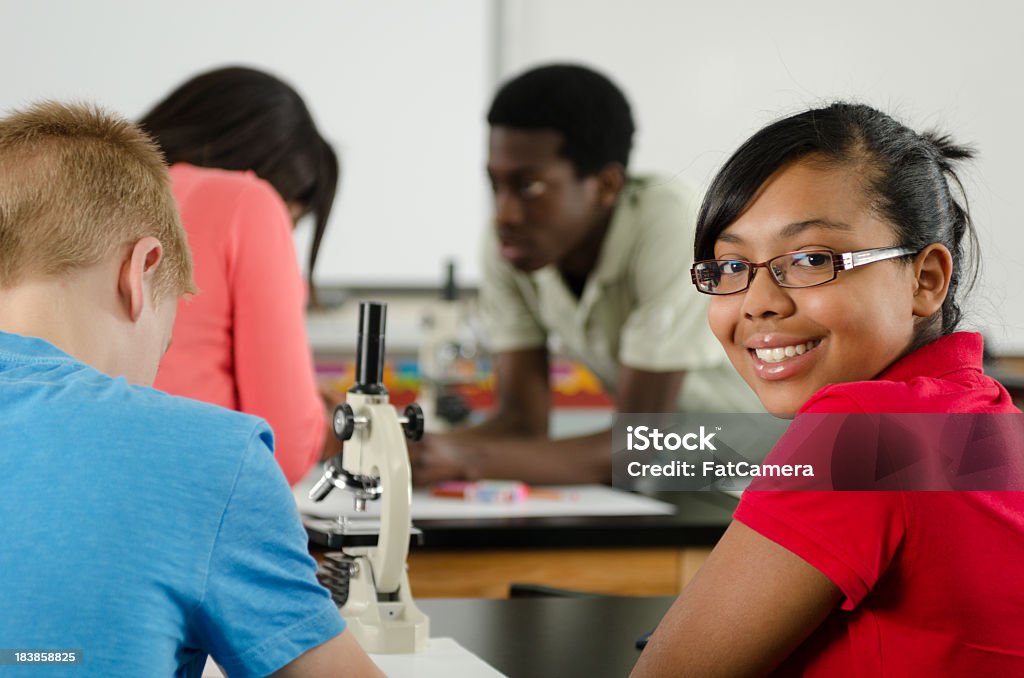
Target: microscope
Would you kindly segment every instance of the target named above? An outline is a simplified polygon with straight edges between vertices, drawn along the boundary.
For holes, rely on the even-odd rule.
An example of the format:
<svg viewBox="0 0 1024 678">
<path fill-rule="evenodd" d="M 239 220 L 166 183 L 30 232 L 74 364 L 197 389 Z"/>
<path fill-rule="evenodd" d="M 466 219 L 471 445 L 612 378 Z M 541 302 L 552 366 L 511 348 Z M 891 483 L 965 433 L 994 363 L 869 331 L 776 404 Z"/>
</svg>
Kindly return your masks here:
<svg viewBox="0 0 1024 678">
<path fill-rule="evenodd" d="M 368 501 L 381 501 L 380 529 L 375 543 L 368 543 L 363 534 L 342 545 L 342 552 L 326 554 L 319 579 L 328 589 L 360 645 L 369 653 L 410 653 L 425 650 L 429 635 L 429 619 L 413 602 L 406 568 L 411 526 L 411 469 L 405 438 L 418 441 L 424 433 L 423 411 L 415 404 L 409 405 L 401 418 L 389 403 L 388 393 L 382 382 L 384 363 L 386 304 L 364 301 L 360 305 L 355 384 L 347 392 L 346 401 L 335 409 L 332 422 L 335 435 L 344 442 L 342 453 L 326 462 L 324 474 L 310 492 L 310 499 L 321 502 L 335 487 L 353 492 L 355 511 L 364 512 Z"/>
<path fill-rule="evenodd" d="M 458 385 L 472 381 L 475 372 L 476 342 L 466 333 L 464 304 L 460 301 L 455 276 L 455 263 L 449 260 L 446 266 L 446 276 L 440 299 L 429 306 L 423 318 L 424 339 L 421 343 L 418 359 L 420 376 L 419 400 L 423 405 L 427 430 L 432 433 L 440 433 L 466 420 L 470 414 L 470 407 L 454 390 Z"/>
</svg>

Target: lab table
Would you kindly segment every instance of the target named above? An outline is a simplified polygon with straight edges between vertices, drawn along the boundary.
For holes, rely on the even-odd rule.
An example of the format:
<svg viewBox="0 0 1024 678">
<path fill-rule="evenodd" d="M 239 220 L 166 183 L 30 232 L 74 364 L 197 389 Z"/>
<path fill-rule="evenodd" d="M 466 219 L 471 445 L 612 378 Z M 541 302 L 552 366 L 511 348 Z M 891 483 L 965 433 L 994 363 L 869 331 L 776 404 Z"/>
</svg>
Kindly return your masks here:
<svg viewBox="0 0 1024 678">
<path fill-rule="evenodd" d="M 537 584 L 579 591 L 628 596 L 671 596 L 677 594 L 698 569 L 728 525 L 738 501 L 734 496 L 712 491 L 658 493 L 650 495 L 677 507 L 674 515 L 424 520 L 414 520 L 414 526 L 423 532 L 412 544 L 408 559 L 410 583 L 416 598 L 505 598 L 512 583 Z M 306 525 L 314 555 L 340 547 L 336 536 Z"/>
</svg>

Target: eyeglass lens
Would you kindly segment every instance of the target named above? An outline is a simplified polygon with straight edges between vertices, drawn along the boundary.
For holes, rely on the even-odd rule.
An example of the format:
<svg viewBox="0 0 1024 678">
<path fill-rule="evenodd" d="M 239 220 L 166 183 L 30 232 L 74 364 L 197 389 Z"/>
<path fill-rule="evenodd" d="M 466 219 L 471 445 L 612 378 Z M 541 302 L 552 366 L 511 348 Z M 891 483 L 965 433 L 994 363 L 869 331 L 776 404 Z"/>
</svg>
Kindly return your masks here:
<svg viewBox="0 0 1024 678">
<path fill-rule="evenodd" d="M 768 261 L 765 266 L 779 285 L 786 287 L 805 287 L 817 285 L 830 281 L 835 277 L 832 254 L 824 251 L 810 251 L 784 254 Z M 698 285 L 703 292 L 713 294 L 730 294 L 744 290 L 749 286 L 755 266 L 743 260 L 717 260 L 696 263 L 695 269 Z"/>
</svg>

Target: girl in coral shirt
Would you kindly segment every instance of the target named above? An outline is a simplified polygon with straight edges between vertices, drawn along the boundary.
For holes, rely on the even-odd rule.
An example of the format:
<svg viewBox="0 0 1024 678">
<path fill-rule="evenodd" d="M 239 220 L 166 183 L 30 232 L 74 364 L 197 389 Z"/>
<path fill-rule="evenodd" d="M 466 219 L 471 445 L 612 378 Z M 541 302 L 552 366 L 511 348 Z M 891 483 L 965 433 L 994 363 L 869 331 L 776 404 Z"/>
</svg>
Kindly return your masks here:
<svg viewBox="0 0 1024 678">
<path fill-rule="evenodd" d="M 264 417 L 275 434 L 275 456 L 291 484 L 298 482 L 319 458 L 328 438 L 328 417 L 317 387 L 305 326 L 306 288 L 298 266 L 292 238 L 293 223 L 306 213 L 314 217 L 315 227 L 309 259 L 309 283 L 333 201 L 338 177 L 338 162 L 330 145 L 321 137 L 303 101 L 291 87 L 269 74 L 246 68 L 225 68 L 198 75 L 175 90 L 139 121 L 161 146 L 169 164 L 173 189 L 193 254 L 198 294 L 180 303 L 171 346 L 163 360 L 154 385 L 161 390 Z"/>
</svg>

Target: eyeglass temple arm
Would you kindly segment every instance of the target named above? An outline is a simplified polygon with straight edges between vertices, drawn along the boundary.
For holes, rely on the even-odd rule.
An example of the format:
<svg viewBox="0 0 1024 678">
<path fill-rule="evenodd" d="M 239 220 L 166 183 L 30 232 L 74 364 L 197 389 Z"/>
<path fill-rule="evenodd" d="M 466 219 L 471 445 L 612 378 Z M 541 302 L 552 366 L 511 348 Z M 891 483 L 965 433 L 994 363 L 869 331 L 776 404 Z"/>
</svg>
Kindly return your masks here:
<svg viewBox="0 0 1024 678">
<path fill-rule="evenodd" d="M 846 270 L 876 262 L 916 253 L 915 249 L 903 247 L 891 247 L 889 248 L 883 248 L 842 253 L 835 258 L 835 268 L 837 271 Z"/>
</svg>

